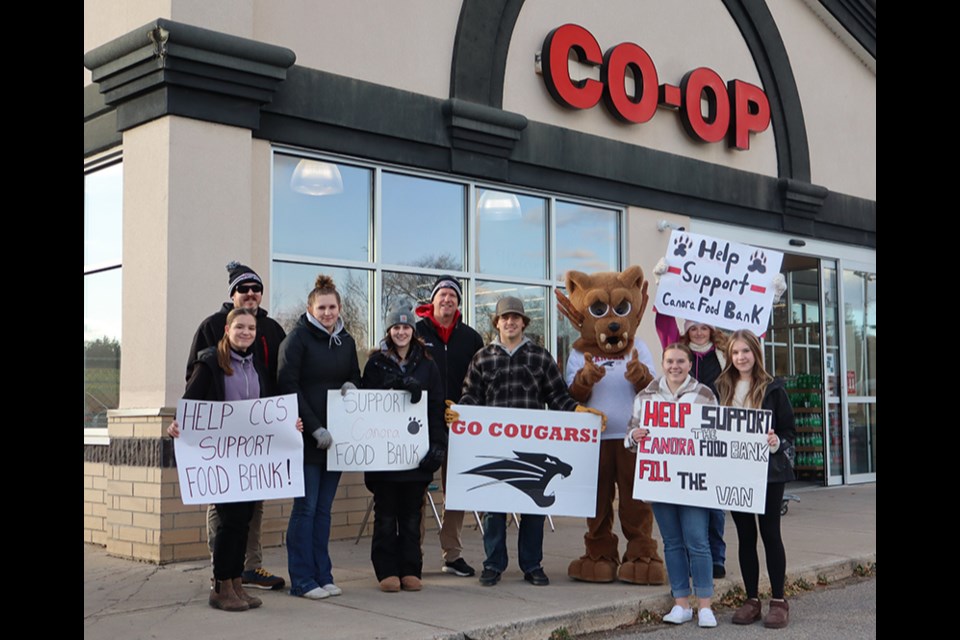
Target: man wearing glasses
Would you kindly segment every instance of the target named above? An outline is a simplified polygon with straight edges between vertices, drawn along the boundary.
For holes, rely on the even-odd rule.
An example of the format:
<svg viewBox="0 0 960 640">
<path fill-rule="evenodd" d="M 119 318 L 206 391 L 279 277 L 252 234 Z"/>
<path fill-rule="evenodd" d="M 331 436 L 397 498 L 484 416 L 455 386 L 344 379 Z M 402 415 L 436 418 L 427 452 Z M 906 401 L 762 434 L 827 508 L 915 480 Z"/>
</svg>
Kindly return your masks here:
<svg viewBox="0 0 960 640">
<path fill-rule="evenodd" d="M 188 380 L 197 361 L 198 354 L 206 348 L 216 346 L 224 334 L 227 315 L 233 308 L 248 308 L 256 311 L 257 331 L 253 355 L 264 364 L 271 385 L 276 385 L 279 347 L 286 335 L 281 325 L 268 316 L 266 311 L 260 306 L 263 295 L 263 284 L 259 275 L 249 267 L 234 261 L 227 265 L 230 301 L 224 303 L 221 309 L 204 320 L 197 329 L 191 345 L 186 374 Z M 262 548 L 261 543 L 263 508 L 263 501 L 256 501 L 250 524 L 242 582 L 244 586 L 271 590 L 282 589 L 285 583 L 284 579 L 271 573 L 262 567 Z M 216 509 L 209 504 L 207 514 L 208 545 L 212 555 L 215 536 L 220 524 Z"/>
</svg>

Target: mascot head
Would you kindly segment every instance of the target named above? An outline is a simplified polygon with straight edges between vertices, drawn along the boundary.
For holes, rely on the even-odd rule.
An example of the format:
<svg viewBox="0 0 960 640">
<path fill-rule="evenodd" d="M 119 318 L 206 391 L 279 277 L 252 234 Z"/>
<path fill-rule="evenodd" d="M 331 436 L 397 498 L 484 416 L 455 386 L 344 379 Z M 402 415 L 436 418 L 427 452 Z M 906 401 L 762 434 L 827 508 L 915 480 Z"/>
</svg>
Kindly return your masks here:
<svg viewBox="0 0 960 640">
<path fill-rule="evenodd" d="M 633 348 L 634 337 L 648 301 L 647 289 L 648 285 L 639 266 L 632 266 L 621 272 L 603 272 L 588 274 L 570 270 L 566 275 L 566 287 L 569 297 L 557 291 L 558 308 L 580 332 L 580 338 L 572 345 L 578 350 L 608 357 L 615 357 L 629 354 Z"/>
</svg>

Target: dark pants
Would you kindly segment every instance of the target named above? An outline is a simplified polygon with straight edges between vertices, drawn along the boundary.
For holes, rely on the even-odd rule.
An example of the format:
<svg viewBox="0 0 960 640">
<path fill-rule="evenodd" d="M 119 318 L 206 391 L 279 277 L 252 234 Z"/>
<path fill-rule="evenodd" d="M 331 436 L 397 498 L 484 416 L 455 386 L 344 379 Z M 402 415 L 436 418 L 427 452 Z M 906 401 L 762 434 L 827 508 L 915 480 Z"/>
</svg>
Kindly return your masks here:
<svg viewBox="0 0 960 640">
<path fill-rule="evenodd" d="M 219 503 L 215 506 L 219 519 L 219 525 L 214 543 L 213 556 L 213 572 L 216 580 L 227 580 L 240 577 L 244 569 L 244 564 L 249 524 L 253 514 L 254 502 Z"/>
<path fill-rule="evenodd" d="M 421 506 L 428 482 L 417 481 L 409 482 L 394 482 L 384 481 L 373 483 L 372 488 L 374 499 L 374 522 L 371 553 L 371 558 L 378 581 L 393 576 L 401 577 L 411 576 L 422 577 L 422 554 L 420 543 Z"/>
<path fill-rule="evenodd" d="M 785 487 L 785 483 L 772 483 L 767 485 L 765 512 L 759 515 L 735 511 L 731 512 L 737 530 L 739 549 L 739 562 L 744 581 L 744 587 L 748 598 L 758 598 L 759 567 L 757 525 L 764 545 L 768 573 L 773 599 L 780 599 L 784 598 L 784 587 L 786 567 L 785 551 L 782 540 L 780 528 L 780 509 Z"/>
</svg>

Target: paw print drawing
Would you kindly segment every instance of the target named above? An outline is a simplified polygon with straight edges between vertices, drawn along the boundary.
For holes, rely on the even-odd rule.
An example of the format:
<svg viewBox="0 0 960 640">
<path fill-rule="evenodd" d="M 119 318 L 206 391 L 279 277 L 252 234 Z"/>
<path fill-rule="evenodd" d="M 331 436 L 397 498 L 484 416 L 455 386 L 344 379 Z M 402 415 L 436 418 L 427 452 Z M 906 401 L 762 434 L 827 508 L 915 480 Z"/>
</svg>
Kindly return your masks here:
<svg viewBox="0 0 960 640">
<path fill-rule="evenodd" d="M 750 256 L 751 264 L 746 268 L 751 272 L 765 273 L 766 269 L 766 259 L 765 254 L 761 251 L 756 251 Z"/>
<path fill-rule="evenodd" d="M 693 246 L 692 241 L 688 237 L 680 235 L 674 242 L 675 246 L 674 251 L 674 255 L 683 257 L 686 256 L 687 250 Z"/>
<path fill-rule="evenodd" d="M 422 426 L 421 422 L 415 418 L 410 418 L 407 427 L 408 432 L 412 435 L 416 435 L 421 430 Z"/>
</svg>

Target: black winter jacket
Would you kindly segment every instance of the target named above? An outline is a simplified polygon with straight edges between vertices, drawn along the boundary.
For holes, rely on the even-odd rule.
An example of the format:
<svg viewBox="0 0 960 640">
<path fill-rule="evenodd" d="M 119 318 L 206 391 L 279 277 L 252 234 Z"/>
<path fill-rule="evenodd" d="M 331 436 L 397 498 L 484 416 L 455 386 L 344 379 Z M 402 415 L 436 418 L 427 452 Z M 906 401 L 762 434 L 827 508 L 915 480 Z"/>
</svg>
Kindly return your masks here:
<svg viewBox="0 0 960 640">
<path fill-rule="evenodd" d="M 303 313 L 294 328 L 280 346 L 279 355 L 278 387 L 281 394 L 297 393 L 299 414 L 303 422 L 304 463 L 317 464 L 326 469 L 326 451 L 317 448 L 317 441 L 311 434 L 320 427 L 327 428 L 327 391 L 339 389 L 348 380 L 359 387 L 361 379 L 357 354 L 354 340 L 338 321 L 339 330 L 332 334 L 311 324 Z"/>
<path fill-rule="evenodd" d="M 788 458 L 787 451 L 793 456 L 796 433 L 793 410 L 786 392 L 783 378 L 776 378 L 768 386 L 765 393 L 761 409 L 773 411 L 773 429 L 782 442 L 776 453 L 771 454 L 768 467 L 768 483 L 788 482 L 794 479 L 793 462 Z"/>
<path fill-rule="evenodd" d="M 219 366 L 216 347 L 208 347 L 200 352 L 190 378 L 187 383 L 183 398 L 191 400 L 204 400 L 221 402 L 225 400 L 225 372 Z M 254 356 L 253 361 L 254 367 L 258 375 L 260 386 L 260 397 L 268 397 L 266 374 L 260 361 Z"/>
<path fill-rule="evenodd" d="M 446 344 L 441 340 L 431 319 L 422 317 L 416 324 L 416 334 L 424 340 L 428 351 L 438 366 L 442 387 L 442 399 L 457 402 L 461 396 L 464 379 L 473 356 L 484 346 L 482 336 L 459 318 L 452 332 L 449 340 Z"/>
<path fill-rule="evenodd" d="M 273 395 L 277 379 L 279 347 L 286 334 L 282 327 L 266 313 L 262 307 L 257 309 L 257 334 L 254 346 L 255 359 L 259 359 L 267 373 L 269 385 L 263 392 L 264 396 Z M 189 380 L 200 352 L 208 347 L 215 346 L 223 336 L 227 316 L 234 307 L 233 302 L 225 302 L 220 310 L 206 318 L 199 326 L 194 336 L 188 357 L 186 371 L 186 379 Z"/>
<path fill-rule="evenodd" d="M 420 384 L 421 390 L 426 392 L 428 423 L 428 434 L 430 446 L 446 450 L 447 442 L 447 432 L 444 416 L 444 401 L 439 369 L 434 361 L 427 357 L 422 348 L 414 340 L 408 355 L 405 371 L 401 371 L 399 364 L 384 351 L 374 353 L 367 362 L 363 372 L 362 385 L 363 389 L 385 389 L 400 388 L 399 383 L 405 377 L 414 377 Z M 421 469 L 399 471 L 365 472 L 365 483 L 372 491 L 372 484 L 379 482 L 429 482 L 434 474 Z M 426 450 L 420 456 L 426 455 Z"/>
</svg>

